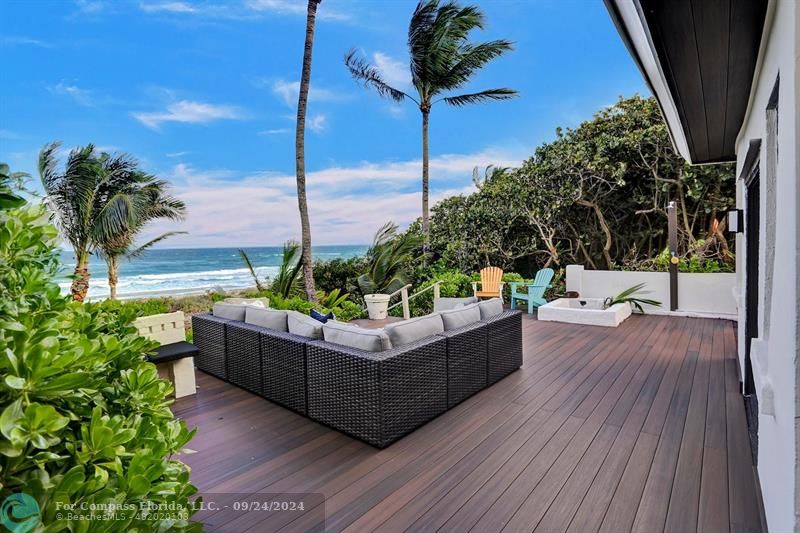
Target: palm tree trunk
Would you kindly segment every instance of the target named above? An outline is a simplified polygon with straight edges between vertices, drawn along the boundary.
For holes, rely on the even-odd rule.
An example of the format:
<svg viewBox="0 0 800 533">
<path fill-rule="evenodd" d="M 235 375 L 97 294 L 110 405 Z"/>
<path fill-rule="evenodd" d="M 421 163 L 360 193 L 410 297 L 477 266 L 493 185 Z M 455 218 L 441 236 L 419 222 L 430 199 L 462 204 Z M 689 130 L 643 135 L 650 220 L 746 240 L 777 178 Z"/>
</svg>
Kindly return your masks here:
<svg viewBox="0 0 800 533">
<path fill-rule="evenodd" d="M 73 300 L 80 302 L 85 301 L 89 286 L 90 275 L 88 267 L 89 259 L 89 254 L 86 252 L 78 252 L 76 255 L 76 265 L 74 271 L 75 279 L 73 279 L 71 286 L 71 293 Z"/>
<path fill-rule="evenodd" d="M 429 154 L 428 139 L 429 119 L 430 109 L 422 108 L 422 161 L 423 165 L 422 174 L 422 216 L 423 250 L 425 257 L 428 252 L 430 243 L 429 226 Z"/>
<path fill-rule="evenodd" d="M 108 256 L 106 260 L 108 272 L 109 296 L 110 300 L 115 300 L 117 295 L 118 273 L 119 266 L 118 265 L 118 258 L 115 256 Z"/>
<path fill-rule="evenodd" d="M 307 296 L 310 301 L 317 301 L 316 297 L 311 250 L 311 234 L 306 193 L 304 146 L 305 122 L 307 107 L 307 100 L 310 82 L 316 11 L 321 0 L 308 0 L 306 34 L 298 103 L 296 133 L 296 176 L 298 203 L 300 214 L 302 234 L 301 241 L 301 257 L 304 285 Z"/>
</svg>

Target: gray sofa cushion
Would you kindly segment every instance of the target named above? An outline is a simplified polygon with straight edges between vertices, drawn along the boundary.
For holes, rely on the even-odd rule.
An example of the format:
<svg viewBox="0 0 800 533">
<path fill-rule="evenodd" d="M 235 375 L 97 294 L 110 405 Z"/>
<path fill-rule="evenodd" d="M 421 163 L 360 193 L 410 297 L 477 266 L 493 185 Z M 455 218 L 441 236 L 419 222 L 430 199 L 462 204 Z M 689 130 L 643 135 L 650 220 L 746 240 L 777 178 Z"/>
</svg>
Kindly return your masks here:
<svg viewBox="0 0 800 533">
<path fill-rule="evenodd" d="M 323 325 L 323 332 L 324 340 L 328 342 L 372 352 L 377 352 L 391 349 L 392 345 L 387 333 L 382 328 L 374 329 L 363 328 L 348 324 L 333 321 L 329 321 Z"/>
<path fill-rule="evenodd" d="M 444 328 L 441 316 L 438 313 L 389 324 L 384 328 L 389 337 L 393 346 L 396 347 L 443 332 Z"/>
<path fill-rule="evenodd" d="M 214 303 L 212 314 L 217 317 L 231 320 L 244 321 L 245 319 L 246 310 L 247 306 L 243 304 L 236 304 L 220 302 Z"/>
<path fill-rule="evenodd" d="M 223 302 L 226 303 L 252 305 L 260 307 L 269 308 L 269 299 L 265 297 L 249 298 L 230 297 L 224 299 Z"/>
<path fill-rule="evenodd" d="M 296 311 L 287 311 L 288 331 L 293 334 L 316 339 L 323 339 L 322 323 L 311 317 Z"/>
<path fill-rule="evenodd" d="M 478 299 L 474 296 L 469 297 L 456 298 L 452 297 L 445 297 L 434 299 L 434 312 L 449 310 L 465 305 L 473 304 L 478 302 Z"/>
<path fill-rule="evenodd" d="M 503 301 L 499 298 L 491 298 L 493 299 L 486 300 L 479 302 L 480 316 L 480 320 L 485 320 L 493 316 L 500 315 L 503 311 Z"/>
<path fill-rule="evenodd" d="M 467 305 L 463 305 L 454 309 L 446 310 L 440 312 L 442 319 L 445 331 L 456 329 L 477 322 L 481 319 L 481 313 L 477 303 Z"/>
<path fill-rule="evenodd" d="M 251 324 L 275 330 L 284 332 L 288 331 L 287 311 L 283 311 L 248 305 L 246 311 L 245 318 L 245 322 Z"/>
</svg>

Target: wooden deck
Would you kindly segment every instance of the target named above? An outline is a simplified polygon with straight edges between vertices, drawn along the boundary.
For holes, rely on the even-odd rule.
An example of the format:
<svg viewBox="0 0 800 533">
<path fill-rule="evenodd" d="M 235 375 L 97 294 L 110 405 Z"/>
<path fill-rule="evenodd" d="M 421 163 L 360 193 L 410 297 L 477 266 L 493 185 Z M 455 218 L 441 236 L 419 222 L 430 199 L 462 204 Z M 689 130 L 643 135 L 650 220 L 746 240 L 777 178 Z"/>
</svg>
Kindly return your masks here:
<svg viewBox="0 0 800 533">
<path fill-rule="evenodd" d="M 184 457 L 200 490 L 207 493 L 323 493 L 325 530 L 365 531 L 599 531 L 762 531 L 760 498 L 751 459 L 742 398 L 738 392 L 734 323 L 721 320 L 634 316 L 617 329 L 540 322 L 527 316 L 524 321 L 524 367 L 384 450 L 378 450 L 198 371 L 199 394 L 177 401 L 174 412 L 200 431 L 190 446 L 199 453 Z M 201 515 L 208 531 L 320 531 L 322 511 L 303 515 L 244 513 L 226 509 Z"/>
</svg>

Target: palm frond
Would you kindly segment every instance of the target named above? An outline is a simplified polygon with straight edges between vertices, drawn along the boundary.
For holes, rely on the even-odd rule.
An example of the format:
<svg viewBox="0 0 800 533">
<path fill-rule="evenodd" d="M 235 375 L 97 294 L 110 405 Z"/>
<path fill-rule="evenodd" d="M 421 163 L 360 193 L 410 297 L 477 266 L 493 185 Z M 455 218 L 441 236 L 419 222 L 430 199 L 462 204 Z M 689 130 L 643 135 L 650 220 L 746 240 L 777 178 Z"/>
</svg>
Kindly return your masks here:
<svg viewBox="0 0 800 533">
<path fill-rule="evenodd" d="M 287 241 L 284 245 L 282 255 L 282 261 L 278 272 L 271 282 L 271 288 L 283 297 L 286 298 L 300 291 L 300 284 L 301 282 L 300 273 L 302 266 L 300 259 L 300 244 L 295 241 Z"/>
<path fill-rule="evenodd" d="M 185 231 L 170 231 L 162 234 L 139 246 L 132 250 L 126 252 L 124 255 L 129 259 L 140 257 L 145 251 L 154 245 L 166 239 L 176 235 L 187 234 L 189 233 Z"/>
<path fill-rule="evenodd" d="M 604 307 L 607 308 L 613 305 L 621 303 L 628 303 L 643 314 L 645 312 L 642 304 L 654 306 L 660 306 L 662 302 L 651 299 L 637 297 L 636 294 L 646 294 L 650 292 L 641 290 L 647 285 L 644 283 L 639 283 L 623 291 L 613 298 L 609 297 L 604 300 Z"/>
<path fill-rule="evenodd" d="M 241 257 L 245 263 L 253 279 L 256 286 L 259 291 L 263 291 L 264 289 L 258 277 L 254 267 L 248 256 L 244 250 L 240 248 L 238 251 Z"/>
<path fill-rule="evenodd" d="M 380 71 L 374 66 L 367 63 L 363 58 L 359 57 L 356 49 L 351 49 L 345 56 L 344 62 L 354 79 L 361 81 L 364 85 L 373 87 L 382 97 L 386 97 L 398 102 L 402 101 L 406 98 L 416 101 L 404 92 L 389 85 L 384 79 Z"/>
<path fill-rule="evenodd" d="M 409 260 L 413 251 L 419 247 L 420 241 L 417 235 L 408 232 L 399 234 L 397 225 L 392 222 L 388 222 L 379 228 L 367 253 L 367 272 L 358 277 L 357 281 L 362 294 L 381 293 L 391 293 L 406 284 L 406 277 Z"/>
<path fill-rule="evenodd" d="M 508 88 L 499 88 L 497 89 L 490 89 L 479 92 L 444 98 L 442 100 L 449 105 L 458 107 L 470 104 L 478 103 L 490 100 L 504 100 L 513 98 L 518 95 L 518 91 Z"/>
<path fill-rule="evenodd" d="M 455 89 L 468 82 L 471 77 L 479 70 L 494 59 L 513 49 L 512 42 L 505 40 L 495 40 L 474 45 L 467 43 L 463 44 L 458 54 L 458 59 L 440 79 L 439 84 L 442 88 L 448 90 Z"/>
</svg>

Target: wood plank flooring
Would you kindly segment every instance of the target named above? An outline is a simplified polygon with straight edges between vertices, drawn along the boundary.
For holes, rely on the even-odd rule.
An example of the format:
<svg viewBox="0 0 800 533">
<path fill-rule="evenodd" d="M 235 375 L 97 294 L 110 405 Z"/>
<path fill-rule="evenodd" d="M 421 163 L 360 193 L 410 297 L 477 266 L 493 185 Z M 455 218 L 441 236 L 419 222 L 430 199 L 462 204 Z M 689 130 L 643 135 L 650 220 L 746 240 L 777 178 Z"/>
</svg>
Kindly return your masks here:
<svg viewBox="0 0 800 533">
<path fill-rule="evenodd" d="M 198 452 L 182 457 L 192 468 L 191 478 L 200 491 L 231 502 L 243 494 L 318 494 L 305 513 L 268 513 L 222 508 L 198 514 L 208 531 L 470 531 L 481 532 L 761 531 L 761 510 L 735 361 L 735 323 L 721 320 L 635 315 L 615 329 L 542 322 L 527 316 L 523 319 L 524 367 L 382 451 L 198 371 L 199 394 L 176 401 L 173 412 L 199 431 L 189 447 Z"/>
</svg>

